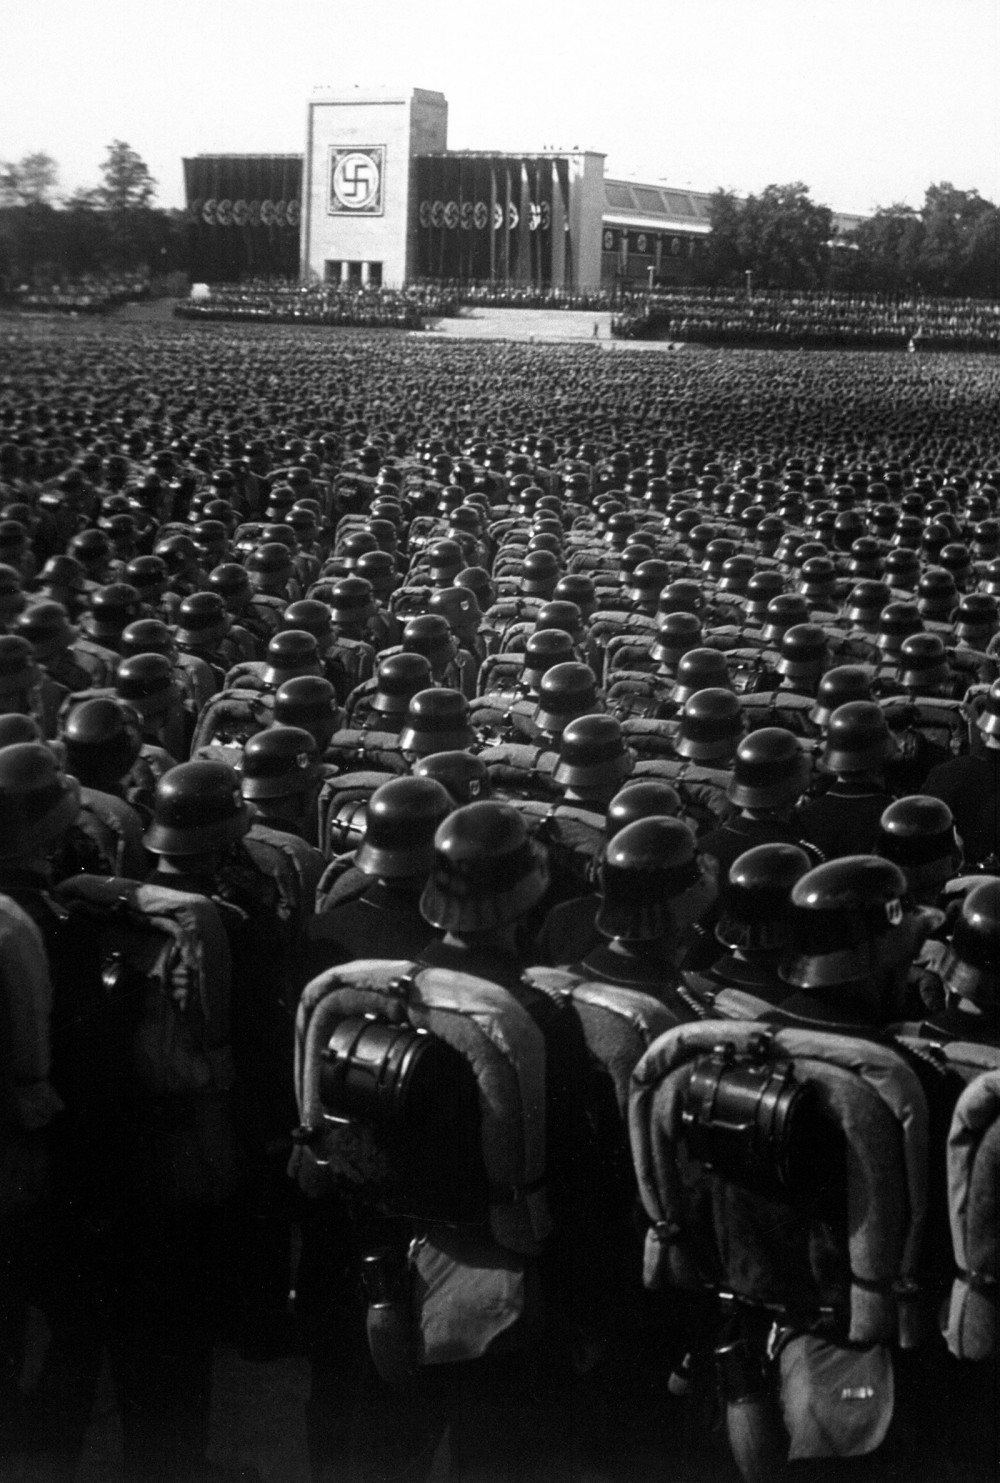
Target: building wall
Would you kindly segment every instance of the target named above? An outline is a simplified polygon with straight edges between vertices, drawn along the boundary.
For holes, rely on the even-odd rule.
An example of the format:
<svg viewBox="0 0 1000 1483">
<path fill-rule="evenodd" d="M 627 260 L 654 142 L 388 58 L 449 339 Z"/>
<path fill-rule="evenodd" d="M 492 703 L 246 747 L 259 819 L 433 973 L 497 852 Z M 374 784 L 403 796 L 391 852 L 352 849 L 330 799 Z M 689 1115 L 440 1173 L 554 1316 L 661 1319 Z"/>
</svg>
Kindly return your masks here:
<svg viewBox="0 0 1000 1483">
<path fill-rule="evenodd" d="M 309 100 L 303 188 L 302 270 L 325 278 L 327 262 L 348 264 L 361 264 L 360 277 L 366 282 L 370 271 L 366 265 L 379 264 L 383 283 L 399 284 L 409 276 L 412 245 L 411 202 L 411 160 L 417 152 L 447 148 L 447 102 L 442 94 L 423 90 L 353 89 L 344 91 L 319 91 Z M 366 200 L 364 192 L 380 176 L 380 191 L 374 200 Z M 341 167 L 336 191 L 333 184 L 337 164 Z"/>
<path fill-rule="evenodd" d="M 581 289 L 598 288 L 601 282 L 602 219 L 605 205 L 604 192 L 604 153 L 587 152 L 571 156 L 570 191 L 570 221 L 572 252 L 574 258 L 572 275 L 574 286 Z"/>
</svg>

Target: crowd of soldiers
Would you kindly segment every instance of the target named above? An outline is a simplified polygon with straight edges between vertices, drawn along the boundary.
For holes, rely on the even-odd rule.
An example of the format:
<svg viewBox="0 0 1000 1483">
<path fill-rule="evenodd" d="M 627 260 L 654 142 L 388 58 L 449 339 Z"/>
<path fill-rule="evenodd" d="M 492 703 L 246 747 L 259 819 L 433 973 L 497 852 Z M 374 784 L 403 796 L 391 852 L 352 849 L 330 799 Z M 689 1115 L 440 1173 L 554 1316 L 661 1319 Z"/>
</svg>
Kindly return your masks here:
<svg viewBox="0 0 1000 1483">
<path fill-rule="evenodd" d="M 1000 313 L 996 304 L 984 299 L 812 290 L 771 290 L 713 289 L 682 287 L 636 297 L 616 318 L 616 333 L 626 338 L 638 338 L 652 330 L 681 342 L 767 347 L 907 349 L 912 341 L 914 349 L 996 352 L 1000 339 Z"/>
<path fill-rule="evenodd" d="M 305 1412 L 314 1480 L 426 1478 L 445 1431 L 455 1478 L 558 1478 L 711 1467 L 712 1387 L 699 1372 L 704 1310 L 641 1289 L 644 1228 L 622 1123 L 613 1209 L 591 1210 L 606 1167 L 561 1168 L 566 1143 L 580 1138 L 569 1096 L 548 1108 L 554 1230 L 537 1261 L 541 1316 L 505 1327 L 399 1390 L 369 1356 L 396 1317 L 389 1261 L 400 1225 L 303 1172 L 312 1139 L 302 1085 L 302 1003 L 358 959 L 413 964 L 493 986 L 548 1030 L 545 970 L 615 993 L 660 1030 L 727 1020 L 885 1044 L 979 1047 L 981 1069 L 997 1064 L 1000 891 L 1000 461 L 987 405 L 905 371 L 898 398 L 879 398 L 874 362 L 794 370 L 773 394 L 750 361 L 683 375 L 509 347 L 448 356 L 358 343 L 338 352 L 171 333 L 147 338 L 22 341 L 0 387 L 0 971 L 4 1000 L 4 1169 L 0 1184 L 0 1449 L 36 1456 L 54 1480 L 74 1478 L 105 1353 L 114 1371 L 129 1479 L 159 1483 L 229 1476 L 206 1462 L 213 1346 L 225 1339 L 259 1361 L 305 1352 L 312 1372 Z M 894 1444 L 921 1466 L 928 1387 L 961 1389 L 950 1428 L 934 1415 L 934 1445 L 959 1447 L 964 1474 L 991 1465 L 981 1386 L 989 1365 L 951 1362 L 939 1334 L 897 1378 L 896 1410 L 914 1430 Z M 30 1389 L 22 1383 L 28 1313 L 43 1315 L 48 1341 Z M 825 373 L 840 378 L 836 408 L 809 400 Z M 545 1075 L 564 1086 L 570 1054 L 548 1048 Z"/>
<path fill-rule="evenodd" d="M 448 286 L 436 283 L 424 285 L 412 284 L 397 288 L 346 282 L 305 284 L 274 278 L 244 282 L 238 285 L 215 285 L 207 297 L 177 303 L 174 312 L 177 318 L 198 321 L 248 321 L 281 324 L 312 324 L 340 327 L 384 329 L 421 329 L 428 317 L 455 316 L 458 312 L 459 298 Z"/>
</svg>

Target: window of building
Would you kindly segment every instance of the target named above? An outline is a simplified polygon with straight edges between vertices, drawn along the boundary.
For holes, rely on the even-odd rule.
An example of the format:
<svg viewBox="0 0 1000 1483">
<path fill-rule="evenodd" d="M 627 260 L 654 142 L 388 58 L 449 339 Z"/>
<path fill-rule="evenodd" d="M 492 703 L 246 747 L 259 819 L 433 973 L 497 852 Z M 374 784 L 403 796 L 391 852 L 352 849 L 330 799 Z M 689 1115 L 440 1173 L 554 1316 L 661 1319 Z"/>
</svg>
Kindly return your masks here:
<svg viewBox="0 0 1000 1483">
<path fill-rule="evenodd" d="M 348 262 L 348 282 L 352 284 L 356 284 L 360 285 L 362 281 L 362 261 L 358 260 L 352 260 Z"/>
<path fill-rule="evenodd" d="M 341 260 L 325 260 L 324 269 L 324 278 L 327 283 L 340 283 L 342 274 L 342 264 Z"/>
<path fill-rule="evenodd" d="M 383 279 L 383 265 L 381 261 L 373 261 L 368 264 L 368 281 L 370 286 L 377 287 L 381 287 Z"/>
</svg>

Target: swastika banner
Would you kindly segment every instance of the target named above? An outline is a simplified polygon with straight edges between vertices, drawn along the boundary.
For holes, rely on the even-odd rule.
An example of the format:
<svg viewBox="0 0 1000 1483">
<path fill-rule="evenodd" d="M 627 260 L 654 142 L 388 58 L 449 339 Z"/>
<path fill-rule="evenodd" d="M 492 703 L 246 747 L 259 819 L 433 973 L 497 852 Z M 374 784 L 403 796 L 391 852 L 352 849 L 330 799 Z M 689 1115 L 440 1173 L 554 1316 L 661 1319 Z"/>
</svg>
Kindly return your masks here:
<svg viewBox="0 0 1000 1483">
<path fill-rule="evenodd" d="M 342 147 L 330 146 L 328 159 L 329 171 L 328 213 L 334 215 L 379 216 L 384 215 L 384 187 L 385 147 L 380 145 Z"/>
<path fill-rule="evenodd" d="M 296 276 L 299 267 L 302 172 L 302 156 L 239 156 L 215 155 L 184 159 L 188 231 L 188 273 L 193 282 L 226 283 L 254 276 Z"/>
</svg>

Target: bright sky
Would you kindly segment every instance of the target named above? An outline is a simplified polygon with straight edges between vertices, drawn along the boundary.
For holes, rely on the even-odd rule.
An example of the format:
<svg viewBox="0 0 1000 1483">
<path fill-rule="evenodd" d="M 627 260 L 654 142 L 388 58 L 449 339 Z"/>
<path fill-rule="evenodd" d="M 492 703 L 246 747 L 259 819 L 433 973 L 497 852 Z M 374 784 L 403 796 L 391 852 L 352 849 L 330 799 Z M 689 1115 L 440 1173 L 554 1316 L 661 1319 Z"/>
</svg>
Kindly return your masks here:
<svg viewBox="0 0 1000 1483">
<path fill-rule="evenodd" d="M 137 149 L 158 181 L 160 205 L 183 205 L 181 157 L 202 152 L 299 152 L 304 145 L 305 101 L 314 87 L 405 83 L 445 93 L 449 103 L 449 147 L 490 150 L 590 147 L 607 152 L 606 171 L 710 190 L 721 184 L 741 192 L 802 179 L 816 200 L 837 210 L 865 212 L 900 199 L 920 206 L 927 184 L 946 180 L 1000 203 L 1000 0 L 620 0 L 576 7 L 539 0 L 233 0 L 0 0 L 0 160 L 43 149 L 58 160 L 62 191 L 95 183 L 107 143 L 120 137 Z"/>
</svg>

